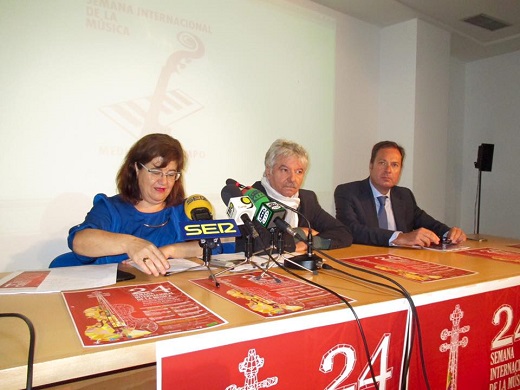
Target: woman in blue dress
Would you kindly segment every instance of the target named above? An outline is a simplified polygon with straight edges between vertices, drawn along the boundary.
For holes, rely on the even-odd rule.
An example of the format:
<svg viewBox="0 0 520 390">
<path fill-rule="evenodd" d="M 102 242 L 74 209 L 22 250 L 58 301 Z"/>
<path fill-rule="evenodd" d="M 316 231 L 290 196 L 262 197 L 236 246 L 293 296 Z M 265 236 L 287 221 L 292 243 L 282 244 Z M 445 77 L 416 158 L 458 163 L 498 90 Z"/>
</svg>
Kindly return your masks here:
<svg viewBox="0 0 520 390">
<path fill-rule="evenodd" d="M 164 275 L 169 267 L 168 258 L 179 258 L 201 256 L 202 250 L 197 241 L 184 242 L 179 222 L 189 220 L 184 211 L 185 193 L 182 174 L 186 163 L 186 155 L 179 141 L 166 134 L 148 134 L 135 143 L 128 152 L 116 177 L 118 194 L 110 197 L 104 194 L 98 194 L 94 197 L 93 206 L 82 223 L 69 229 L 68 245 L 72 252 L 63 254 L 52 261 L 50 267 L 74 266 L 78 265 L 116 263 L 124 261 L 132 261 L 147 274 Z"/>
</svg>

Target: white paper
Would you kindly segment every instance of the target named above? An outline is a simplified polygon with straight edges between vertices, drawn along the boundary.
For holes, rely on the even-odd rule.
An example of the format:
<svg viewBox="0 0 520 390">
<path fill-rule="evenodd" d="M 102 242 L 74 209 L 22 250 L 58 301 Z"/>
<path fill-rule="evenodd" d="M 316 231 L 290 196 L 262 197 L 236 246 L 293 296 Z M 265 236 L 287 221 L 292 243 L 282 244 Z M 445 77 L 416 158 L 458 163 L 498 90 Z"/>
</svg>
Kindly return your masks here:
<svg viewBox="0 0 520 390">
<path fill-rule="evenodd" d="M 39 293 L 59 292 L 64 291 L 95 288 L 114 284 L 116 283 L 117 269 L 118 264 L 114 263 L 112 264 L 75 266 L 54 268 L 39 270 L 33 270 L 17 271 L 10 274 L 0 280 L 0 294 Z M 24 286 L 24 281 L 30 280 L 30 275 L 37 273 L 45 277 L 37 286 L 29 287 Z"/>
</svg>

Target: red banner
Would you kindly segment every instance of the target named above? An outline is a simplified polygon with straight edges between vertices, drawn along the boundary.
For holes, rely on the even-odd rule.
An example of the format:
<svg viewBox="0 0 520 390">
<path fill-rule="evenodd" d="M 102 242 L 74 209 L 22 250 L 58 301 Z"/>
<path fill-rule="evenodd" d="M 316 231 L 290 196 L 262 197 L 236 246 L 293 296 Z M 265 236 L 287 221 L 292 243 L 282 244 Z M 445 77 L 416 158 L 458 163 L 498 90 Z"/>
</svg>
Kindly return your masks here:
<svg viewBox="0 0 520 390">
<path fill-rule="evenodd" d="M 282 389 L 325 389 L 336 384 L 366 385 L 371 382 L 371 376 L 368 372 L 367 359 L 364 350 L 361 346 L 361 337 L 355 322 L 348 322 L 237 343 L 169 357 L 162 359 L 162 389 L 255 389 L 272 387 Z M 398 388 L 401 364 L 398 357 L 402 356 L 403 344 L 403 333 L 406 317 L 405 312 L 387 314 L 384 318 L 379 316 L 363 320 L 363 326 L 376 375 L 381 376 L 389 388 Z M 394 351 L 398 351 L 396 356 L 390 356 Z"/>
<path fill-rule="evenodd" d="M 357 390 L 374 388 L 367 364 L 368 360 L 360 331 L 355 320 L 346 319 L 346 309 L 269 322 L 163 341 L 157 344 L 158 387 L 164 389 L 216 388 L 229 390 L 267 388 L 280 389 L 342 389 Z M 430 389 L 487 390 L 520 389 L 520 290 L 517 279 L 508 280 L 426 294 L 415 298 L 419 314 L 424 355 L 421 356 L 417 339 L 414 345 L 407 389 L 420 390 L 427 389 L 421 366 L 423 357 Z M 382 304 L 369 305 L 358 308 L 379 390 L 399 389 L 404 351 L 404 339 L 407 328 L 407 306 L 403 299 Z M 506 288 L 496 289 L 501 282 Z"/>
<path fill-rule="evenodd" d="M 419 315 L 421 322 L 426 364 L 431 389 L 486 390 L 520 389 L 520 287 L 514 287 L 477 294 L 419 307 Z M 418 358 L 417 353 L 412 367 L 410 383 L 415 385 L 409 389 L 427 389 L 418 378 Z"/>
</svg>

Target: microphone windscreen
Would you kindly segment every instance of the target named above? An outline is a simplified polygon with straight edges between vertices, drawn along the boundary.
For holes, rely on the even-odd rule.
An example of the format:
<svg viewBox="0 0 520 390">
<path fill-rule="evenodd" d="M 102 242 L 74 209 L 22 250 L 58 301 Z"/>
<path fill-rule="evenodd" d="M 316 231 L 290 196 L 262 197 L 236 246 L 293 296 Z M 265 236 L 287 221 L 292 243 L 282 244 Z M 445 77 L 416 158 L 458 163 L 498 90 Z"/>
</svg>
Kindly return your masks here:
<svg viewBox="0 0 520 390">
<path fill-rule="evenodd" d="M 199 194 L 189 196 L 184 203 L 184 210 L 189 219 L 194 220 L 213 220 L 213 208 L 210 202 L 204 196 Z"/>
<path fill-rule="evenodd" d="M 243 195 L 245 195 L 245 191 L 246 191 L 251 188 L 250 186 L 246 186 L 242 184 L 241 184 L 235 180 L 230 178 L 229 177 L 226 181 L 226 185 L 235 186 L 241 190 Z"/>
<path fill-rule="evenodd" d="M 226 181 L 226 185 L 237 186 L 239 184 L 236 180 L 229 178 Z"/>
<path fill-rule="evenodd" d="M 233 185 L 227 185 L 221 189 L 221 197 L 223 201 L 226 206 L 229 205 L 229 202 L 231 198 L 243 196 L 241 190 L 237 187 Z"/>
</svg>

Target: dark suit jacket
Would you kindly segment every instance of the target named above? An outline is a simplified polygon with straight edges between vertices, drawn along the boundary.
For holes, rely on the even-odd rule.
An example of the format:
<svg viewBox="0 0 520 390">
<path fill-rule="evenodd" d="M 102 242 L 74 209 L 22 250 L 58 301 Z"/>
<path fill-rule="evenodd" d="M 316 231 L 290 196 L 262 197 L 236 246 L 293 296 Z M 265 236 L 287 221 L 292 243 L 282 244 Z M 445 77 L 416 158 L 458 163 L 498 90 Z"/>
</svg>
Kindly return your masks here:
<svg viewBox="0 0 520 390">
<path fill-rule="evenodd" d="M 337 219 L 344 223 L 352 232 L 354 243 L 383 246 L 388 246 L 388 242 L 394 231 L 379 228 L 374 198 L 368 178 L 364 180 L 338 185 L 334 194 Z M 422 227 L 431 230 L 441 237 L 451 228 L 436 220 L 418 207 L 412 191 L 404 187 L 394 186 L 390 193 L 390 197 L 397 230 L 406 233 Z"/>
<path fill-rule="evenodd" d="M 311 228 L 319 232 L 320 241 L 322 244 L 322 249 L 333 249 L 347 247 L 352 244 L 352 236 L 347 227 L 323 209 L 319 204 L 316 194 L 311 190 L 299 189 L 300 204 L 298 211 L 304 215 L 309 221 Z M 271 238 L 270 233 L 257 222 L 255 220 L 255 225 L 262 238 L 256 240 L 254 250 L 257 251 L 263 249 L 262 243 L 269 245 Z M 291 252 L 295 250 L 295 243 L 293 237 L 288 234 L 284 234 L 284 251 Z M 241 238 L 237 238 L 236 243 L 238 252 L 244 250 L 244 243 Z M 307 222 L 300 214 L 299 219 L 298 227 L 309 227 Z M 265 189 L 259 181 L 253 184 L 253 187 L 266 194 Z"/>
</svg>

